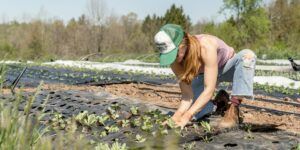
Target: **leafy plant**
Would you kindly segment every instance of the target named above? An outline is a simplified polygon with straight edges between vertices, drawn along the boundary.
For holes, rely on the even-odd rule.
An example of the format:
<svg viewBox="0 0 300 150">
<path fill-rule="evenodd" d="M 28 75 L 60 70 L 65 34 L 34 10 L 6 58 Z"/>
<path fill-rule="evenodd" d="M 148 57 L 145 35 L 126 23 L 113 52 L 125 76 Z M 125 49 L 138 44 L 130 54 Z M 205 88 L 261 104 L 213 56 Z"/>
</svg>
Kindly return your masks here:
<svg viewBox="0 0 300 150">
<path fill-rule="evenodd" d="M 107 110 L 108 114 L 110 114 L 111 115 L 116 113 L 116 110 L 111 107 L 108 107 Z"/>
<path fill-rule="evenodd" d="M 185 143 L 183 146 L 184 149 L 187 150 L 193 150 L 195 146 L 196 143 L 194 142 L 190 143 Z"/>
<path fill-rule="evenodd" d="M 162 118 L 163 116 L 160 110 L 158 109 L 154 109 L 156 110 L 153 110 L 147 113 L 149 114 L 149 115 L 155 118 Z"/>
<path fill-rule="evenodd" d="M 115 110 L 119 110 L 121 108 L 118 103 L 114 104 L 110 104 L 112 105 L 110 107 Z"/>
<path fill-rule="evenodd" d="M 96 147 L 95 146 L 95 150 L 126 150 L 128 149 L 125 143 L 122 144 L 117 141 L 111 144 L 113 145 L 110 146 L 106 143 L 98 143 Z"/>
<path fill-rule="evenodd" d="M 161 130 L 160 128 L 160 133 L 163 135 L 167 135 L 169 133 L 167 129 L 163 128 Z"/>
<path fill-rule="evenodd" d="M 88 111 L 83 111 L 85 112 L 80 113 L 75 116 L 75 120 L 81 124 L 85 123 L 84 122 L 84 120 L 88 115 Z"/>
<path fill-rule="evenodd" d="M 111 118 L 114 120 L 118 119 L 120 117 L 118 113 L 113 113 L 115 114 L 111 114 Z"/>
<path fill-rule="evenodd" d="M 101 131 L 100 133 L 100 137 L 104 137 L 108 135 L 107 132 L 108 131 Z"/>
<path fill-rule="evenodd" d="M 87 115 L 83 120 L 83 124 L 87 126 L 91 126 L 95 123 L 96 123 L 98 118 L 97 118 L 95 114 L 90 114 L 92 115 Z"/>
<path fill-rule="evenodd" d="M 201 121 L 200 123 L 203 128 L 203 129 L 206 134 L 203 136 L 202 135 L 202 140 L 206 143 L 210 143 L 208 142 L 212 141 L 212 137 L 211 136 L 212 130 L 213 130 L 211 126 L 208 122 L 204 121 Z"/>
<path fill-rule="evenodd" d="M 99 124 L 105 126 L 105 123 L 108 119 L 109 121 L 109 116 L 105 114 L 102 115 L 97 117 L 98 118 L 98 122 L 101 123 Z"/>
<path fill-rule="evenodd" d="M 134 115 L 138 115 L 138 107 L 134 106 L 133 105 L 130 109 L 130 110 L 133 116 Z"/>
<path fill-rule="evenodd" d="M 66 123 L 67 125 L 65 129 L 65 130 L 70 132 L 73 133 L 77 130 L 77 125 L 74 117 L 66 119 Z"/>
<path fill-rule="evenodd" d="M 131 123 L 133 127 L 137 127 L 141 126 L 141 121 L 140 120 L 142 119 L 138 118 L 136 118 L 132 120 Z"/>
<path fill-rule="evenodd" d="M 127 127 L 129 124 L 130 123 L 129 120 L 123 119 L 125 120 L 121 120 L 121 126 L 123 127 Z"/>
<path fill-rule="evenodd" d="M 201 121 L 200 123 L 206 133 L 211 133 L 212 132 L 212 128 L 210 124 L 209 123 L 205 121 Z"/>
<path fill-rule="evenodd" d="M 108 133 L 118 132 L 119 130 L 119 129 L 116 125 L 112 125 L 110 126 L 106 126 L 105 129 Z"/>
<path fill-rule="evenodd" d="M 65 129 L 66 125 L 66 121 L 62 119 L 62 114 L 56 112 L 54 115 L 54 117 L 50 120 L 51 122 L 51 126 L 55 129 Z"/>
<path fill-rule="evenodd" d="M 245 139 L 252 140 L 254 139 L 254 136 L 253 136 L 251 131 L 252 127 L 252 125 L 250 124 L 245 124 L 245 129 L 247 132 L 247 134 L 245 138 L 244 136 Z"/>
<path fill-rule="evenodd" d="M 153 128 L 153 124 L 149 121 L 144 121 L 141 127 L 141 129 L 145 131 L 149 131 Z"/>
<path fill-rule="evenodd" d="M 146 138 L 143 138 L 141 135 L 137 134 L 135 138 L 136 140 L 136 142 L 141 143 L 145 142 L 146 140 Z"/>
<path fill-rule="evenodd" d="M 167 126 L 171 128 L 172 129 L 177 127 L 176 124 L 172 118 L 169 118 L 167 121 Z"/>
</svg>

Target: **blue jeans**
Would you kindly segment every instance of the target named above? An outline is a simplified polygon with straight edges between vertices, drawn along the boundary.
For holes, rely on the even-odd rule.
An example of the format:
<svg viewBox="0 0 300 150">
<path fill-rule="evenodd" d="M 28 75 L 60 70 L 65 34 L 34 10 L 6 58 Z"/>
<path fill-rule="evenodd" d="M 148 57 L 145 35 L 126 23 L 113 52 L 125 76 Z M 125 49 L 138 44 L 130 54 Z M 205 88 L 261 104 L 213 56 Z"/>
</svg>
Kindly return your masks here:
<svg viewBox="0 0 300 150">
<path fill-rule="evenodd" d="M 253 80 L 255 71 L 256 57 L 256 56 L 253 51 L 248 49 L 244 49 L 239 52 L 234 56 L 230 59 L 227 62 L 222 68 L 219 68 L 218 72 L 217 87 L 220 82 L 232 82 L 232 96 L 248 96 L 253 97 Z M 204 74 L 202 73 L 193 79 L 192 83 L 193 95 L 194 93 L 193 104 L 202 92 L 203 92 L 204 88 Z M 197 120 L 201 118 L 205 115 L 212 113 L 214 110 L 214 106 L 212 102 L 213 101 L 209 101 L 203 109 L 195 115 L 193 119 Z M 249 53 L 253 54 L 254 57 L 247 59 L 243 57 L 245 54 L 249 54 Z"/>
</svg>

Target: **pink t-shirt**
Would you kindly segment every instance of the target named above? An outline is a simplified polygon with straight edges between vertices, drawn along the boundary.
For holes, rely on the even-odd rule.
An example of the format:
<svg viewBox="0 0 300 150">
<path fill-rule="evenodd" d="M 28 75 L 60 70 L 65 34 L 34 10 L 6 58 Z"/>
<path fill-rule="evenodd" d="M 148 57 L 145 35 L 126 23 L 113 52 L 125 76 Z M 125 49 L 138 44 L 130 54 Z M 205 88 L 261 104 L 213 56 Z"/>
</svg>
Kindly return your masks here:
<svg viewBox="0 0 300 150">
<path fill-rule="evenodd" d="M 233 48 L 229 46 L 222 40 L 215 36 L 209 35 L 210 36 L 214 37 L 217 41 L 218 45 L 219 45 L 217 49 L 217 54 L 218 68 L 220 68 L 224 66 L 229 59 L 233 57 L 235 53 Z M 195 35 L 199 41 L 200 41 L 203 36 L 205 36 L 205 34 L 198 34 L 200 35 Z M 203 72 L 202 68 L 200 72 Z"/>
</svg>

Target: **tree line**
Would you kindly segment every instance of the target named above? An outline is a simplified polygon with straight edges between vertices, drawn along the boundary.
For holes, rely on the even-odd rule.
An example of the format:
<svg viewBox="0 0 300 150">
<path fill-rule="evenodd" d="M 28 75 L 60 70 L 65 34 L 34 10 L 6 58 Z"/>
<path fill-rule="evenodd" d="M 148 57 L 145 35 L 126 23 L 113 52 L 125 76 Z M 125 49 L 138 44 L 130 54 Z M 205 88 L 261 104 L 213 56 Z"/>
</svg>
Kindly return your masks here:
<svg viewBox="0 0 300 150">
<path fill-rule="evenodd" d="M 81 15 L 79 18 L 73 18 L 67 22 L 57 19 L 44 21 L 40 19 L 34 19 L 28 22 L 22 22 L 14 21 L 0 23 L 0 54 L 3 58 L 10 59 L 23 59 L 38 60 L 61 59 L 77 59 L 85 55 L 96 53 L 104 55 L 113 54 L 126 54 L 131 53 L 138 54 L 153 53 L 157 52 L 153 40 L 153 36 L 159 29 L 163 25 L 167 23 L 173 23 L 181 25 L 186 31 L 195 34 L 199 34 L 203 33 L 216 35 L 233 47 L 238 51 L 244 48 L 249 48 L 254 50 L 259 57 L 274 58 L 284 58 L 291 56 L 300 59 L 300 0 L 274 0 L 265 6 L 261 0 L 223 0 L 223 5 L 220 9 L 220 14 L 227 14 L 228 18 L 221 22 L 216 22 L 213 20 L 202 20 L 192 25 L 190 17 L 186 15 L 183 8 L 174 4 L 167 10 L 163 16 L 153 14 L 146 16 L 143 20 L 139 20 L 137 14 L 131 13 L 122 16 L 112 15 L 104 15 L 106 12 L 99 0 L 90 0 L 88 7 L 89 13 Z"/>
</svg>

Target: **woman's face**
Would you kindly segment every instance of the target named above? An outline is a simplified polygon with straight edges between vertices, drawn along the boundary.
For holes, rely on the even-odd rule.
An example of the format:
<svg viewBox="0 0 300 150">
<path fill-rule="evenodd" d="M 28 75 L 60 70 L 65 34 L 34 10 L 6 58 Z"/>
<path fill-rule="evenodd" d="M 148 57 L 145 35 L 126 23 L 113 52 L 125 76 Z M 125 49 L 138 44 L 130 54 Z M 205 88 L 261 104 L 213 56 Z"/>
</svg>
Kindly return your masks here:
<svg viewBox="0 0 300 150">
<path fill-rule="evenodd" d="M 176 61 L 177 63 L 181 63 L 184 57 L 186 50 L 187 50 L 187 46 L 186 45 L 182 45 L 182 43 L 179 47 L 179 49 L 177 55 Z"/>
</svg>

